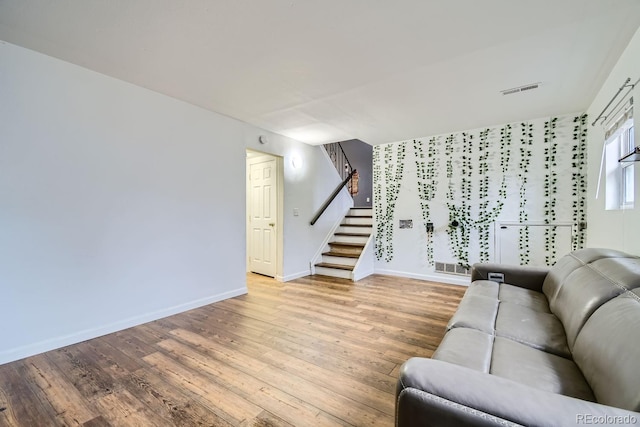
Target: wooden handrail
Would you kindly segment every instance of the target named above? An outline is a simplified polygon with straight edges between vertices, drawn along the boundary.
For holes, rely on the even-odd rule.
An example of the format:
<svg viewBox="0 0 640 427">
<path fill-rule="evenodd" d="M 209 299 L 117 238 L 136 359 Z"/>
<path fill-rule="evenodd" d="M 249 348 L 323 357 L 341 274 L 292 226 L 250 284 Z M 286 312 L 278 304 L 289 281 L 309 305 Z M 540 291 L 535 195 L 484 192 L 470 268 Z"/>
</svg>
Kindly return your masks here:
<svg viewBox="0 0 640 427">
<path fill-rule="evenodd" d="M 339 184 L 327 200 L 319 210 L 318 212 L 311 221 L 309 224 L 314 225 L 320 217 L 325 211 L 341 190 L 351 179 L 356 171 L 355 169 L 350 172 L 347 178 L 344 179 L 341 184 Z"/>
</svg>

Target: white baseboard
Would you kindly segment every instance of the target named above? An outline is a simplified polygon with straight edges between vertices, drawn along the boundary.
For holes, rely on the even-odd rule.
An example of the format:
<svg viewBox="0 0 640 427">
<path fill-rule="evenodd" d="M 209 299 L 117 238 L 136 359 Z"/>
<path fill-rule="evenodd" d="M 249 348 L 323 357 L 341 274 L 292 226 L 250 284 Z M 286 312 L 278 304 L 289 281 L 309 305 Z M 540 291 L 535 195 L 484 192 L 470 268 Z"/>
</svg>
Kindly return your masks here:
<svg viewBox="0 0 640 427">
<path fill-rule="evenodd" d="M 372 269 L 368 269 L 366 270 L 362 270 L 357 272 L 357 274 L 354 273 L 354 275 L 353 280 L 356 281 L 360 280 L 373 274 L 375 274 L 375 271 Z"/>
<path fill-rule="evenodd" d="M 276 280 L 277 280 L 281 282 L 285 282 L 297 279 L 303 277 L 308 276 L 312 273 L 311 272 L 310 270 L 304 270 L 302 271 L 284 276 L 276 276 Z"/>
<path fill-rule="evenodd" d="M 431 281 L 444 283 L 465 286 L 469 286 L 470 282 L 470 278 L 467 276 L 459 276 L 435 273 L 425 274 L 412 273 L 408 272 L 385 269 L 375 269 L 375 274 L 389 275 L 394 276 L 410 278 Z"/>
<path fill-rule="evenodd" d="M 31 356 L 105 335 L 173 315 L 247 293 L 246 286 L 241 288 L 178 305 L 164 309 L 118 321 L 101 327 L 83 330 L 78 332 L 3 351 L 0 351 L 0 364 L 8 363 Z"/>
</svg>

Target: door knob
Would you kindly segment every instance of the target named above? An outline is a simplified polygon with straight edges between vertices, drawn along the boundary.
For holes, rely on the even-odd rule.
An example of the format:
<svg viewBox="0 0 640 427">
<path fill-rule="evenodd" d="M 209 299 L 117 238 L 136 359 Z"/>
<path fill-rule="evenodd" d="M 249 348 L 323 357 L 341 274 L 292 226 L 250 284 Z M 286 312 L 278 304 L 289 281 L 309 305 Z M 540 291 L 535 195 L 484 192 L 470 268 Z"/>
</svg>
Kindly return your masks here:
<svg viewBox="0 0 640 427">
<path fill-rule="evenodd" d="M 275 225 L 275 223 L 269 223 L 269 226 L 274 227 Z"/>
</svg>

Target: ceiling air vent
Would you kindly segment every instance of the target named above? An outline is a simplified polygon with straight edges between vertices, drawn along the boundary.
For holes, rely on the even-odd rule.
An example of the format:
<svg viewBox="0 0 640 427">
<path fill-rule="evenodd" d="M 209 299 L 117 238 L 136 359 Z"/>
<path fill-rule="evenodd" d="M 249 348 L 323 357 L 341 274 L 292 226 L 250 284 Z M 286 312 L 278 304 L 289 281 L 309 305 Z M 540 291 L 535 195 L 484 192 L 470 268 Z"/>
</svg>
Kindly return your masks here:
<svg viewBox="0 0 640 427">
<path fill-rule="evenodd" d="M 538 83 L 532 83 L 525 85 L 500 91 L 503 95 L 507 95 L 525 91 L 536 89 L 540 86 L 541 82 L 536 82 Z"/>
</svg>

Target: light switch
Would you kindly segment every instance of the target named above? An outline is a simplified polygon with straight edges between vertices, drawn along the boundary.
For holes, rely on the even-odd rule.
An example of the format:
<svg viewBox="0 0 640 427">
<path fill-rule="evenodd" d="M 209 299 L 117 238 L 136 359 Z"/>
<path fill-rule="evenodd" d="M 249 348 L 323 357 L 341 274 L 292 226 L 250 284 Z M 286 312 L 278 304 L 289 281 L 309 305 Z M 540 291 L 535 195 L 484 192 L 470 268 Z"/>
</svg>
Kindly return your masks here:
<svg viewBox="0 0 640 427">
<path fill-rule="evenodd" d="M 299 216 L 299 210 L 298 208 L 294 208 L 293 211 L 293 215 L 295 216 Z"/>
</svg>

